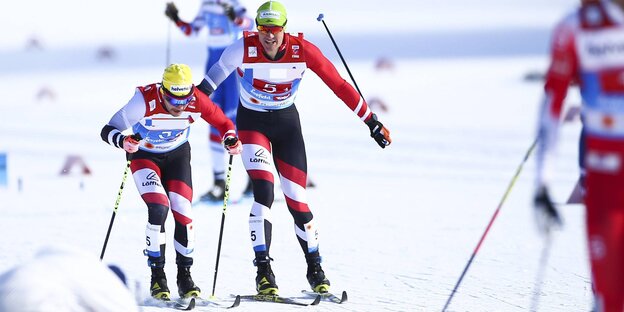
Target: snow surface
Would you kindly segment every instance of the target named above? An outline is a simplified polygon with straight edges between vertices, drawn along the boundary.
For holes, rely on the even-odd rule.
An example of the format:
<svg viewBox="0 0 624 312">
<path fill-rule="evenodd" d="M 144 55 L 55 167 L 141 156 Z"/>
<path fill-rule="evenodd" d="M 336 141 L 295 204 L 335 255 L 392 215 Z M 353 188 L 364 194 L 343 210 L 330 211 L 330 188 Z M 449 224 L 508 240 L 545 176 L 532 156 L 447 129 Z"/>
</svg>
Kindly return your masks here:
<svg viewBox="0 0 624 312">
<path fill-rule="evenodd" d="M 361 45 L 343 45 L 349 66 L 365 96 L 380 96 L 391 110 L 377 113 L 391 131 L 394 143 L 383 151 L 368 137 L 368 130 L 311 71 L 304 78 L 297 100 L 308 151 L 309 174 L 318 187 L 309 190 L 308 198 L 320 231 L 323 266 L 335 291 L 348 290 L 350 299 L 344 306 L 327 303 L 302 309 L 313 311 L 437 311 L 441 310 L 534 138 L 537 111 L 542 85 L 522 79 L 528 72 L 545 70 L 548 29 L 578 0 L 386 1 L 381 9 L 376 0 L 331 2 L 284 1 L 290 12 L 289 29 L 309 32 L 348 80 L 349 78 L 316 17 L 321 11 L 338 38 Z M 0 109 L 0 151 L 8 153 L 9 186 L 0 190 L 0 236 L 0 273 L 29 259 L 45 245 L 70 245 L 99 256 L 125 166 L 124 153 L 103 143 L 98 134 L 111 115 L 131 97 L 135 86 L 158 81 L 164 67 L 167 23 L 162 14 L 165 6 L 148 1 L 118 1 L 90 2 L 67 0 L 47 2 L 22 0 L 9 3 L 12 14 L 0 22 L 3 29 L 12 29 L 0 38 Z M 529 158 L 449 307 L 449 311 L 527 311 L 531 307 L 543 243 L 534 228 L 531 208 L 534 162 Z M 582 205 L 561 206 L 566 226 L 555 234 L 538 299 L 541 311 L 589 311 L 592 302 Z M 132 290 L 138 298 L 148 296 L 149 269 L 142 254 L 147 211 L 130 178 L 124 190 L 104 260 L 120 266 L 128 276 Z M 248 236 L 249 201 L 228 206 L 216 291 L 217 296 L 254 293 L 253 253 Z M 281 295 L 296 296 L 306 287 L 305 262 L 294 234 L 292 220 L 282 200 L 273 204 L 273 265 Z M 374 39 L 365 43 L 349 39 L 369 34 L 400 46 L 415 33 L 434 38 L 441 32 L 449 42 L 466 39 L 466 32 L 484 35 L 495 33 L 506 28 L 517 34 L 530 29 L 539 40 L 527 41 L 528 51 L 514 44 L 513 35 L 485 46 L 455 46 L 452 54 L 429 41 L 430 54 L 398 53 L 398 57 L 377 52 Z M 211 293 L 222 208 L 200 205 L 194 209 L 197 238 L 193 277 L 206 295 Z M 577 146 L 579 121 L 563 126 L 554 198 L 563 203 L 573 188 L 577 175 Z M 212 180 L 205 123 L 197 122 L 191 131 L 193 177 L 196 198 L 208 189 Z M 193 68 L 197 82 L 202 78 L 205 54 L 201 38 L 186 40 L 172 27 L 171 62 L 186 62 Z M 58 175 L 68 155 L 80 155 L 94 173 L 90 176 Z M 171 215 L 167 221 L 169 287 L 176 293 Z M 237 311 L 289 311 L 303 308 L 264 303 L 242 303 Z M 232 193 L 237 198 L 245 184 L 242 162 L 235 163 Z M 197 1 L 178 1 L 181 17 L 189 19 L 196 13 Z M 378 56 L 387 56 L 395 63 L 395 70 L 378 72 L 373 67 Z M 116 53 L 112 60 L 97 60 L 94 53 L 103 46 L 111 46 Z M 39 37 L 45 49 L 24 49 L 28 38 Z M 567 106 L 580 103 L 576 90 L 571 90 Z M 54 98 L 36 96 L 44 87 L 52 91 Z M 502 53 L 492 54 L 488 46 L 498 47 Z M 143 311 L 161 311 L 166 309 L 144 307 Z M 247 1 L 250 9 L 262 1 Z M 357 24 L 358 34 L 347 31 Z"/>
</svg>

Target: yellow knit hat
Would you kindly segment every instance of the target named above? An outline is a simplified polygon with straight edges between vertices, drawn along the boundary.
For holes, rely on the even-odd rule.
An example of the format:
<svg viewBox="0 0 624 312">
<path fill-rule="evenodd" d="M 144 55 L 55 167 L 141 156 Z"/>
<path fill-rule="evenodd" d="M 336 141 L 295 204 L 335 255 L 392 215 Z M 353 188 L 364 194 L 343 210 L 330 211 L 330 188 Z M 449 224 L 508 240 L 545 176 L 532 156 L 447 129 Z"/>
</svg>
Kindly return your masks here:
<svg viewBox="0 0 624 312">
<path fill-rule="evenodd" d="M 170 64 L 165 70 L 163 74 L 162 81 L 162 85 L 167 92 L 177 97 L 184 97 L 190 95 L 193 91 L 193 85 L 192 74 L 191 70 L 188 65 L 182 64 Z"/>
</svg>

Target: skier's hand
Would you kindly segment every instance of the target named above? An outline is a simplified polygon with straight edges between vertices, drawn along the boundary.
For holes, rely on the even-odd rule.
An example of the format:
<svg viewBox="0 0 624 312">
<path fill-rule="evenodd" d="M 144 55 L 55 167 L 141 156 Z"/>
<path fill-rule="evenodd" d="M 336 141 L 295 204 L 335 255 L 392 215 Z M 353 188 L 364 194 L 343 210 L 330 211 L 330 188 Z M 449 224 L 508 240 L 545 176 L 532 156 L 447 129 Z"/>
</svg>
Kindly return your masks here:
<svg viewBox="0 0 624 312">
<path fill-rule="evenodd" d="M 382 123 L 378 121 L 377 117 L 374 113 L 372 116 L 366 123 L 370 130 L 370 135 L 377 143 L 381 148 L 385 148 L 386 146 L 390 145 L 392 141 L 390 137 L 390 132 Z"/>
<path fill-rule="evenodd" d="M 238 138 L 234 136 L 231 135 L 224 138 L 223 144 L 225 148 L 231 156 L 232 155 L 237 155 L 241 153 L 242 151 L 242 144 Z"/>
<path fill-rule="evenodd" d="M 178 10 L 174 3 L 172 2 L 168 2 L 166 5 L 165 15 L 174 22 L 176 23 L 180 20 L 178 14 Z"/>
<path fill-rule="evenodd" d="M 234 21 L 236 18 L 236 14 L 234 10 L 234 8 L 231 4 L 226 2 L 222 2 L 221 5 L 223 7 L 224 11 L 224 15 L 225 15 L 232 21 Z"/>
<path fill-rule="evenodd" d="M 134 153 L 138 151 L 139 146 L 139 142 L 141 139 L 140 135 L 136 134 L 128 136 L 125 136 L 123 142 L 123 148 L 126 152 L 130 153 Z"/>
<path fill-rule="evenodd" d="M 561 228 L 562 222 L 558 212 L 551 199 L 550 198 L 548 190 L 546 186 L 540 186 L 536 192 L 534 199 L 535 216 L 536 222 L 538 229 L 541 234 L 548 234 L 552 230 Z"/>
</svg>

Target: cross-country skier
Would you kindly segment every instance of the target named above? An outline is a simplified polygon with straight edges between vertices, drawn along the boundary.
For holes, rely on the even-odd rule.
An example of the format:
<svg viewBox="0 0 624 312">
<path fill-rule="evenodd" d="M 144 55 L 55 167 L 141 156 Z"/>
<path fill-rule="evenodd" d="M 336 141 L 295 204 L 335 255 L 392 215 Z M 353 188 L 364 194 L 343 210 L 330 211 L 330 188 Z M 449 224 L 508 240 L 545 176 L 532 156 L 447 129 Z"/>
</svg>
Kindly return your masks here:
<svg viewBox="0 0 624 312">
<path fill-rule="evenodd" d="M 580 7 L 560 22 L 555 29 L 552 41 L 551 62 L 545 81 L 545 97 L 540 114 L 535 205 L 538 227 L 545 232 L 561 223 L 558 212 L 549 195 L 554 147 L 557 140 L 561 111 L 569 85 L 573 82 L 578 83 L 583 101 L 582 113 L 583 131 L 581 142 L 581 157 L 585 171 L 585 192 L 587 239 L 596 299 L 596 311 L 624 311 L 624 211 L 624 12 L 624 0 L 582 0 Z"/>
<path fill-rule="evenodd" d="M 178 10 L 173 2 L 167 3 L 165 15 L 171 19 L 186 36 L 195 36 L 205 27 L 207 31 L 208 58 L 206 64 L 206 71 L 218 61 L 225 48 L 241 37 L 244 30 L 251 30 L 253 26 L 253 20 L 245 15 L 246 10 L 237 0 L 203 0 L 194 20 L 189 24 L 178 17 Z M 209 143 L 211 153 L 214 182 L 212 188 L 199 199 L 203 201 L 216 202 L 223 201 L 225 185 L 225 166 L 224 151 L 221 145 L 221 139 L 218 131 L 214 126 L 210 126 Z M 238 87 L 235 75 L 230 75 L 211 96 L 212 101 L 219 106 L 230 120 L 235 121 L 238 102 Z M 243 194 L 250 196 L 252 192 L 250 180 Z"/>
<path fill-rule="evenodd" d="M 191 123 L 201 118 L 218 129 L 225 148 L 231 154 L 239 154 L 243 148 L 235 133 L 234 125 L 214 103 L 204 94 L 198 91 L 194 85 L 190 68 L 183 64 L 171 64 L 165 70 L 161 82 L 138 87 L 129 102 L 113 115 L 109 122 L 102 129 L 101 136 L 104 141 L 113 146 L 125 150 L 131 163 L 130 167 L 138 190 L 148 208 L 148 221 L 146 231 L 146 253 L 152 274 L 150 288 L 152 297 L 169 301 L 170 295 L 164 270 L 165 260 L 165 222 L 170 208 L 175 221 L 174 244 L 178 269 L 177 280 L 178 292 L 181 297 L 200 296 L 200 290 L 191 279 L 190 268 L 193 264 L 194 232 L 191 203 L 193 193 L 191 177 L 189 134 Z M 128 129 L 141 137 L 121 134 Z"/>
<path fill-rule="evenodd" d="M 223 82 L 230 73 L 235 72 L 240 90 L 237 123 L 240 138 L 243 143 L 243 163 L 253 182 L 254 201 L 249 218 L 249 230 L 255 256 L 254 263 L 257 267 L 256 286 L 259 294 L 277 294 L 278 288 L 270 265 L 271 225 L 270 209 L 274 199 L 274 179 L 271 167 L 276 166 L 289 211 L 294 219 L 296 235 L 303 251 L 308 265 L 306 276 L 312 289 L 318 292 L 328 292 L 330 284 L 321 267 L 317 228 L 306 199 L 307 166 L 305 149 L 298 112 L 294 104 L 300 82 L 306 67 L 315 72 L 325 83 L 370 129 L 371 136 L 383 149 L 391 143 L 390 133 L 376 117 L 356 90 L 341 77 L 334 66 L 315 45 L 304 39 L 302 34 L 286 34 L 287 13 L 284 6 L 277 1 L 270 1 L 261 5 L 257 11 L 256 21 L 258 32 L 246 32 L 244 37 L 226 49 L 218 63 L 211 67 L 205 78 L 197 88 L 209 95 Z"/>
</svg>

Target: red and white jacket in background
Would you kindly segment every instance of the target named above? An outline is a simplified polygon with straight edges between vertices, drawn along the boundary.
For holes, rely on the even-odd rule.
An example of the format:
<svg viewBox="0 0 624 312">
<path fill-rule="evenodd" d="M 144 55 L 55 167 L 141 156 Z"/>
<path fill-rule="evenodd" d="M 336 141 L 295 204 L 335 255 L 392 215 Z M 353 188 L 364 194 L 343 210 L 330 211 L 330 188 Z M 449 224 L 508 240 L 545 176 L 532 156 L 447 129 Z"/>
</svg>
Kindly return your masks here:
<svg viewBox="0 0 624 312">
<path fill-rule="evenodd" d="M 587 142 L 598 140 L 620 144 L 624 143 L 624 15 L 620 7 L 606 1 L 587 1 L 557 25 L 553 34 L 551 52 L 551 63 L 546 76 L 544 104 L 540 113 L 539 130 L 539 142 L 537 160 L 537 183 L 542 186 L 551 179 L 551 159 L 556 142 L 561 113 L 569 86 L 574 83 L 578 83 L 583 101 L 582 112 L 582 119 Z M 614 166 L 613 161 L 608 159 L 594 159 L 588 154 L 584 164 L 607 167 Z"/>
</svg>

